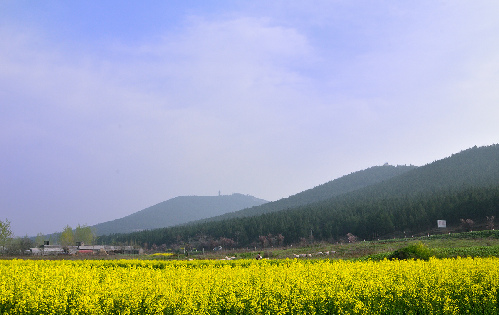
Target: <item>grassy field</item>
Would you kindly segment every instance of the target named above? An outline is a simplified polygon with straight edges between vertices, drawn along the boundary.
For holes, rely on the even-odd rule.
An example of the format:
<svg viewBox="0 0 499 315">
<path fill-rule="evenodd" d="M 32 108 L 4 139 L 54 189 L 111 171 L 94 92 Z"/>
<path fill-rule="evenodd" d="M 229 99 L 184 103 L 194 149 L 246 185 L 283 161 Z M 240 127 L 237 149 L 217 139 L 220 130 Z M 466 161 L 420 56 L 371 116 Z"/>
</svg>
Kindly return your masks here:
<svg viewBox="0 0 499 315">
<path fill-rule="evenodd" d="M 240 250 L 226 250 L 218 252 L 205 252 L 205 254 L 193 252 L 190 253 L 189 258 L 194 259 L 222 259 L 225 257 L 232 257 L 248 259 L 254 258 L 259 254 L 266 258 L 274 259 L 293 258 L 297 255 L 304 254 L 309 254 L 313 257 L 305 257 L 316 259 L 324 258 L 333 259 L 373 259 L 377 260 L 387 257 L 395 251 L 419 242 L 421 242 L 433 251 L 435 257 L 440 258 L 467 257 L 488 257 L 492 256 L 499 257 L 499 231 L 479 231 L 474 232 L 439 234 L 421 237 L 409 238 L 388 239 L 376 241 L 359 241 L 352 243 L 315 243 L 275 248 L 264 248 Z M 169 259 L 186 259 L 185 254 L 169 256 Z M 329 255 L 323 254 L 329 251 Z M 321 251 L 323 255 L 318 254 Z"/>
<path fill-rule="evenodd" d="M 332 260 L 341 259 L 365 260 L 369 259 L 378 260 L 388 257 L 396 250 L 421 242 L 433 251 L 433 255 L 437 258 L 472 257 L 499 257 L 499 231 L 491 230 L 459 233 L 443 233 L 420 237 L 383 239 L 375 241 L 359 241 L 351 243 L 324 243 L 313 243 L 282 247 L 274 247 L 246 249 L 233 249 L 218 251 L 192 251 L 188 254 L 168 252 L 151 253 L 144 255 L 128 255 L 88 256 L 26 256 L 16 257 L 0 256 L 1 259 L 13 259 L 17 258 L 39 260 L 70 260 L 89 259 L 106 260 L 129 259 L 162 260 L 186 260 L 190 259 L 201 260 L 218 260 L 233 257 L 237 259 L 254 259 L 259 253 L 263 258 L 276 259 L 295 258 L 295 255 L 309 254 L 312 256 L 299 259 L 328 259 Z M 320 251 L 324 255 L 317 255 Z M 326 251 L 330 254 L 325 255 Z"/>
</svg>

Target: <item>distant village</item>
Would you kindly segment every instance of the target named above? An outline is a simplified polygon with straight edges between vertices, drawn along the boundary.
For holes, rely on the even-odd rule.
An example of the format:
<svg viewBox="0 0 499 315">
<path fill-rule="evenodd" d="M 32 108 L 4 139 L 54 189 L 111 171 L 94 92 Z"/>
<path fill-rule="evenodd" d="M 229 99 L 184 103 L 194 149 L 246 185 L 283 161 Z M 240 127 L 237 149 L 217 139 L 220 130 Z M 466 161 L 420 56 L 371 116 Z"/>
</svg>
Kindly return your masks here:
<svg viewBox="0 0 499 315">
<path fill-rule="evenodd" d="M 38 247 L 30 248 L 25 254 L 41 256 L 56 255 L 73 255 L 77 256 L 82 255 L 97 255 L 104 256 L 108 255 L 125 254 L 131 255 L 136 254 L 143 254 L 143 249 L 132 246 L 121 246 L 99 245 L 86 245 L 82 242 L 78 242 L 73 246 L 52 245 L 51 246 L 47 240 L 44 244 Z"/>
</svg>

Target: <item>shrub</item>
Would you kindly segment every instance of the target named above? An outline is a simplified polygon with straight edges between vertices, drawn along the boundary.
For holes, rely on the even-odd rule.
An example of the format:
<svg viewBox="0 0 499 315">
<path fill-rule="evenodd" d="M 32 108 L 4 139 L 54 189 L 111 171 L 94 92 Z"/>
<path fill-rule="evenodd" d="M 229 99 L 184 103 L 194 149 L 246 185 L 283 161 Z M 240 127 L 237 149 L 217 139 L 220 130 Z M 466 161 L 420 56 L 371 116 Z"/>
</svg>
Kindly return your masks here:
<svg viewBox="0 0 499 315">
<path fill-rule="evenodd" d="M 412 244 L 406 247 L 399 249 L 394 252 L 389 257 L 390 260 L 396 259 L 403 260 L 412 259 L 416 259 L 427 260 L 434 255 L 432 250 L 425 245 L 421 242 L 417 242 L 419 243 Z"/>
</svg>

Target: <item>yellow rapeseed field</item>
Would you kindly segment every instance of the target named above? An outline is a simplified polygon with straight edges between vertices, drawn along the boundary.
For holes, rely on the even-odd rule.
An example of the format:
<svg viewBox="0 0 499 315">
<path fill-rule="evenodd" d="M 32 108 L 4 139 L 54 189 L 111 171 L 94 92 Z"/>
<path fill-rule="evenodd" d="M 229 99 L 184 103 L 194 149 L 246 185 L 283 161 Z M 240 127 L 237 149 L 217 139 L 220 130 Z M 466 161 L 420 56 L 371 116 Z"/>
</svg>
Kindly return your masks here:
<svg viewBox="0 0 499 315">
<path fill-rule="evenodd" d="M 306 261 L 294 260 L 185 261 L 102 260 L 58 261 L 28 260 L 0 260 L 0 314 L 498 314 L 499 258 L 459 258 L 455 259 L 431 259 L 427 261 L 397 261 L 365 262 L 314 260 Z"/>
</svg>

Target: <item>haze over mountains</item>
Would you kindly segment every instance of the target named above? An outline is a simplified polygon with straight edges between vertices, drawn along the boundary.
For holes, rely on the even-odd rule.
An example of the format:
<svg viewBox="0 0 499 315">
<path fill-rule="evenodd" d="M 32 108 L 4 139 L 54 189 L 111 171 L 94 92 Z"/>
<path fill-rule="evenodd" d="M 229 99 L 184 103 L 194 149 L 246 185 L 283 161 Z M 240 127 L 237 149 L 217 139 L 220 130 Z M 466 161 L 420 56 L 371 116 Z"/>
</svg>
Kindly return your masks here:
<svg viewBox="0 0 499 315">
<path fill-rule="evenodd" d="M 179 242 L 190 242 L 198 246 L 205 245 L 208 238 L 211 244 L 229 239 L 238 246 L 258 245 L 259 240 L 281 234 L 285 238 L 284 244 L 300 242 L 309 237 L 313 231 L 314 240 L 333 240 L 342 238 L 349 232 L 366 239 L 390 234 L 415 233 L 434 228 L 438 219 L 446 219 L 449 225 L 459 225 L 460 219 L 472 219 L 480 222 L 491 216 L 499 217 L 499 144 L 479 148 L 475 147 L 456 153 L 449 157 L 420 167 L 384 165 L 353 173 L 328 183 L 278 201 L 228 214 L 202 222 L 162 229 L 105 237 L 101 237 L 101 242 L 128 242 L 175 245 Z"/>
<path fill-rule="evenodd" d="M 270 202 L 251 196 L 239 194 L 216 196 L 180 196 L 160 203 L 119 219 L 98 224 L 93 226 L 97 235 L 103 235 L 117 233 L 126 233 L 167 227 L 189 223 L 195 223 L 258 215 L 263 213 L 272 212 L 304 205 L 323 200 L 368 186 L 402 174 L 417 167 L 414 166 L 398 166 L 385 165 L 377 166 L 350 174 L 289 197 L 274 202 Z"/>
<path fill-rule="evenodd" d="M 209 196 L 180 196 L 157 204 L 122 218 L 98 224 L 93 226 L 96 234 L 99 235 L 117 233 L 126 233 L 148 229 L 162 228 L 181 224 L 242 209 L 260 205 L 268 201 L 251 196 L 236 193 L 231 195 Z"/>
</svg>

